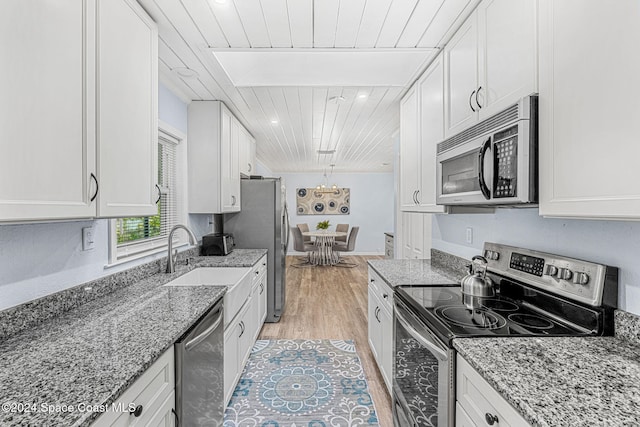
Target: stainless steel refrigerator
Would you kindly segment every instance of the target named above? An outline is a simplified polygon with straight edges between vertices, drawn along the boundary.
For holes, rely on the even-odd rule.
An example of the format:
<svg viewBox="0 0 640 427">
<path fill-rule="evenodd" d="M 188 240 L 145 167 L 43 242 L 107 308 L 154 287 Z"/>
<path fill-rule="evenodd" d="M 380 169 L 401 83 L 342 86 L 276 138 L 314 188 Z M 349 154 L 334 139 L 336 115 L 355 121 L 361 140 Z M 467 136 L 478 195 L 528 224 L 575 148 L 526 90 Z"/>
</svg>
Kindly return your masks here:
<svg viewBox="0 0 640 427">
<path fill-rule="evenodd" d="M 267 291 L 267 313 L 266 322 L 278 322 L 284 310 L 285 302 L 286 267 L 285 260 L 288 242 L 289 230 L 289 221 L 286 203 L 286 195 L 284 183 L 280 178 L 262 178 L 258 179 L 241 179 L 241 212 L 232 214 L 225 214 L 224 232 L 233 234 L 236 248 L 254 249 L 263 248 L 267 249 L 268 268 Z"/>
</svg>

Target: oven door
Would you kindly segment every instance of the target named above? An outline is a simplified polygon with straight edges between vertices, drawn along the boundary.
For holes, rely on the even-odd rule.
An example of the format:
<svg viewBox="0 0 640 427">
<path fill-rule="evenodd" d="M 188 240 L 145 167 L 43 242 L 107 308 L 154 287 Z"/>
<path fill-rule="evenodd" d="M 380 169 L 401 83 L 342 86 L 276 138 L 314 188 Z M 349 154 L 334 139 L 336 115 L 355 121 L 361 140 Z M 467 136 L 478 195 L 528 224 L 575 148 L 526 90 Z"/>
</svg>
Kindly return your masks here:
<svg viewBox="0 0 640 427">
<path fill-rule="evenodd" d="M 395 310 L 394 315 L 394 350 L 393 389 L 393 414 L 395 427 L 438 427 L 453 426 L 455 415 L 455 362 L 454 351 L 450 349 L 436 337 L 422 321 L 418 319 L 402 301 L 394 297 Z"/>
</svg>

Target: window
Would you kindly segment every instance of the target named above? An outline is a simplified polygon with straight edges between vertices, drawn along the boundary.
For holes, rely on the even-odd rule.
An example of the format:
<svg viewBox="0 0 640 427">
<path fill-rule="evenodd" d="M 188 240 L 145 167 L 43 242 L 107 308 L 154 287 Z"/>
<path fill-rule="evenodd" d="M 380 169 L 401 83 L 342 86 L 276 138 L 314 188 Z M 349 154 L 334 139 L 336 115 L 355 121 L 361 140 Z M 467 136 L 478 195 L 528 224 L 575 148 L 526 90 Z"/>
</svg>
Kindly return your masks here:
<svg viewBox="0 0 640 427">
<path fill-rule="evenodd" d="M 183 138 L 175 136 L 176 132 L 164 131 L 165 125 L 159 129 L 158 154 L 158 214 L 153 216 L 121 218 L 112 220 L 110 234 L 111 241 L 110 256 L 110 264 L 115 264 L 125 260 L 134 259 L 158 252 L 166 248 L 168 235 L 173 226 L 178 223 L 179 212 L 178 201 L 182 199 L 179 194 L 180 188 L 179 183 L 177 155 L 178 145 Z M 174 244 L 179 243 L 179 238 L 175 237 Z"/>
</svg>

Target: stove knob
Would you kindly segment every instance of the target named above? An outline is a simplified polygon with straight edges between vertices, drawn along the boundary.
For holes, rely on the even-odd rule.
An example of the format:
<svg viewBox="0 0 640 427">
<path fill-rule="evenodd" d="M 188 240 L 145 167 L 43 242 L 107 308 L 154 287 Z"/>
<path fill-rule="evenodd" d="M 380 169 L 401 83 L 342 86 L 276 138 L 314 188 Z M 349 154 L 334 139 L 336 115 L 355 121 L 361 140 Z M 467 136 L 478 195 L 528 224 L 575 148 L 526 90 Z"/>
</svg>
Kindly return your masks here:
<svg viewBox="0 0 640 427">
<path fill-rule="evenodd" d="M 549 276 L 554 276 L 558 273 L 558 269 L 556 266 L 552 265 L 547 265 L 546 273 L 545 274 Z"/>
<path fill-rule="evenodd" d="M 499 253 L 497 251 L 493 251 L 491 254 L 491 259 L 494 260 L 498 260 L 499 258 Z"/>
<path fill-rule="evenodd" d="M 573 278 L 573 283 L 581 285 L 587 285 L 589 281 L 589 277 L 587 273 L 581 273 L 576 273 Z"/>
<path fill-rule="evenodd" d="M 573 273 L 570 269 L 566 268 L 560 268 L 558 272 L 558 278 L 565 280 L 569 280 L 572 278 L 573 274 Z"/>
</svg>

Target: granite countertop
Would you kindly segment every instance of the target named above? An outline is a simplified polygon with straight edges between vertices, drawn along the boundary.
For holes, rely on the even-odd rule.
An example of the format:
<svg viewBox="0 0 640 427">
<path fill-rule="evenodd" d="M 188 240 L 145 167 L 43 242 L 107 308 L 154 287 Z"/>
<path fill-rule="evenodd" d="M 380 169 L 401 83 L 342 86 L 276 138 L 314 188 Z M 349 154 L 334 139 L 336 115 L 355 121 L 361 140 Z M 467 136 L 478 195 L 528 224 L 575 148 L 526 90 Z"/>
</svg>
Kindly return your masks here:
<svg viewBox="0 0 640 427">
<path fill-rule="evenodd" d="M 427 259 L 413 259 L 409 260 L 387 259 L 381 259 L 379 260 L 369 260 L 368 263 L 381 277 L 389 286 L 394 287 L 400 285 L 448 285 L 460 283 L 460 278 L 453 272 L 440 264 L 437 264 Z"/>
<path fill-rule="evenodd" d="M 640 425 L 640 345 L 631 341 L 614 337 L 562 337 L 526 338 L 509 337 L 505 338 L 488 338 L 454 339 L 454 346 L 465 359 L 508 401 L 534 426 L 621 426 Z"/>
<path fill-rule="evenodd" d="M 89 425 L 100 413 L 62 412 L 40 412 L 41 405 L 109 404 L 115 400 L 207 311 L 223 296 L 226 290 L 224 286 L 189 286 L 167 287 L 161 285 L 197 267 L 251 267 L 265 254 L 266 250 L 233 251 L 228 257 L 191 257 L 189 265 L 178 265 L 174 274 L 156 273 L 98 299 L 84 304 L 39 325 L 25 330 L 0 342 L 0 395 L 3 403 L 36 404 L 37 413 L 14 413 L 0 410 L 0 425 L 7 426 L 31 425 Z"/>
</svg>

